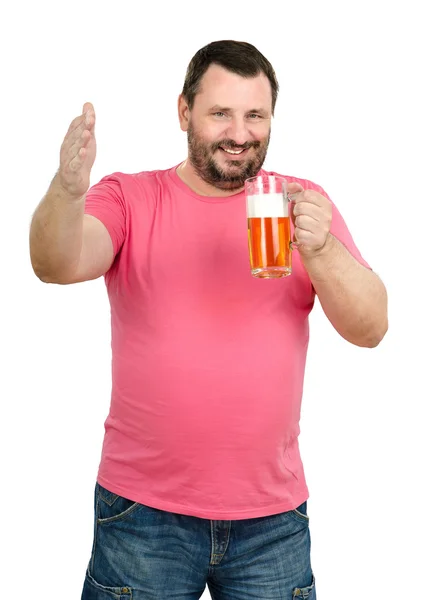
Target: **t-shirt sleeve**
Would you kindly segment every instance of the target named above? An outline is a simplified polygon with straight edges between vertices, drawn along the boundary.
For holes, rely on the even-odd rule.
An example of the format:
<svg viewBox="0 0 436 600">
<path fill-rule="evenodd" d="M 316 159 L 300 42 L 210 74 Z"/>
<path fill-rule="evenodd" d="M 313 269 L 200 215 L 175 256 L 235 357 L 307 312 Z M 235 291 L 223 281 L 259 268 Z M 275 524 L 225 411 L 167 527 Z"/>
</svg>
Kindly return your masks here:
<svg viewBox="0 0 436 600">
<path fill-rule="evenodd" d="M 356 260 L 365 267 L 372 270 L 369 264 L 365 261 L 356 245 L 348 228 L 340 212 L 326 192 L 319 185 L 309 182 L 309 189 L 313 189 L 317 191 L 327 198 L 328 198 L 332 205 L 332 219 L 330 233 L 339 240 Z"/>
<path fill-rule="evenodd" d="M 111 237 L 114 251 L 114 258 L 119 251 L 125 239 L 126 233 L 126 205 L 122 187 L 122 178 L 118 173 L 105 176 L 88 190 L 85 201 L 85 214 L 89 214 L 99 219 L 106 227 Z"/>
</svg>

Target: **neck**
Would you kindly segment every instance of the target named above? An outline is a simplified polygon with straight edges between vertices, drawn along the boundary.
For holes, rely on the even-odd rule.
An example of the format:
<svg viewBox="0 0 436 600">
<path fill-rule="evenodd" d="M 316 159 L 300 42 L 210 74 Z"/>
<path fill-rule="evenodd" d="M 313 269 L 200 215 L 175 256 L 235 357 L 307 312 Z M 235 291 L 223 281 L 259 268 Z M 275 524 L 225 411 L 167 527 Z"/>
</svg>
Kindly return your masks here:
<svg viewBox="0 0 436 600">
<path fill-rule="evenodd" d="M 227 190 L 216 187 L 206 182 L 200 177 L 198 176 L 188 158 L 177 168 L 176 172 L 182 181 L 196 193 L 203 196 L 226 197 L 237 194 L 244 190 L 244 186 L 237 189 Z"/>
</svg>

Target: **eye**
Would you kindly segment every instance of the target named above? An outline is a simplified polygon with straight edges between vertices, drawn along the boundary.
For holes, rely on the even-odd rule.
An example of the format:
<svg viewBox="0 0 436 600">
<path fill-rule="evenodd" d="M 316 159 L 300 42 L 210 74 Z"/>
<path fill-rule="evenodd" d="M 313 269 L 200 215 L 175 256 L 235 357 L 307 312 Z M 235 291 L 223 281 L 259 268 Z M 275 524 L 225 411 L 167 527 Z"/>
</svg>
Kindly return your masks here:
<svg viewBox="0 0 436 600">
<path fill-rule="evenodd" d="M 261 119 L 261 116 L 255 113 L 251 113 L 248 115 L 251 120 Z"/>
<path fill-rule="evenodd" d="M 226 116 L 224 115 L 226 114 L 220 111 L 213 113 L 214 116 L 218 116 L 218 117 L 222 116 Z"/>
</svg>

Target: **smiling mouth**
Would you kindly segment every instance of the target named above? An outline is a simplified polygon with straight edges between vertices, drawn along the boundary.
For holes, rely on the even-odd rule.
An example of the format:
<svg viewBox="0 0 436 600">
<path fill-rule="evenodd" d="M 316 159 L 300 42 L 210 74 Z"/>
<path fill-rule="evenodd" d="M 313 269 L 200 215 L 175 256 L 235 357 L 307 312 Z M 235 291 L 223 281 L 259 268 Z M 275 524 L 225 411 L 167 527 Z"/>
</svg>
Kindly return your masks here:
<svg viewBox="0 0 436 600">
<path fill-rule="evenodd" d="M 229 156 L 236 156 L 234 157 L 240 156 L 248 151 L 248 149 L 244 149 L 238 150 L 227 149 L 220 147 L 219 150 L 220 150 Z"/>
</svg>

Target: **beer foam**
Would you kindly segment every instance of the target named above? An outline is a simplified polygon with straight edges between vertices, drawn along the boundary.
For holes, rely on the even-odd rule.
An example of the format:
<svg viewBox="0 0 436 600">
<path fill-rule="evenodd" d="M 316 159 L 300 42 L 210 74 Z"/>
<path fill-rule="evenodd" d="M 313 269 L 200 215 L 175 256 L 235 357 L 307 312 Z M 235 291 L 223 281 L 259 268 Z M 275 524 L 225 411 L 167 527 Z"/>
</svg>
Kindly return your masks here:
<svg viewBox="0 0 436 600">
<path fill-rule="evenodd" d="M 247 195 L 247 214 L 248 218 L 271 217 L 275 218 L 280 217 L 288 217 L 289 215 L 288 202 L 283 193 L 272 193 L 266 194 Z"/>
</svg>

